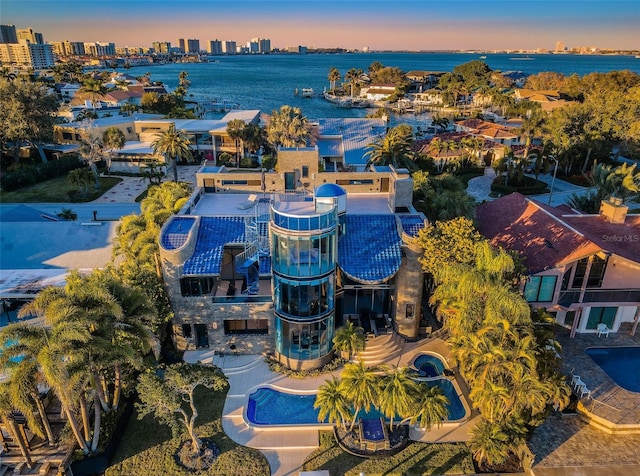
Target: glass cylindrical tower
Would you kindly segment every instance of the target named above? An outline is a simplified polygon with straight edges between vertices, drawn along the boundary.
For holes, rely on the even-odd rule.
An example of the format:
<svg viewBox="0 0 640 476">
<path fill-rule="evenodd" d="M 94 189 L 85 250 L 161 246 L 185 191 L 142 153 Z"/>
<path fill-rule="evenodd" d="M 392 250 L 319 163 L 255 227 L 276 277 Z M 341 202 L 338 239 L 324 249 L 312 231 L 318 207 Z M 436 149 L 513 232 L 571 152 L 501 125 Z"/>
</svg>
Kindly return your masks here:
<svg viewBox="0 0 640 476">
<path fill-rule="evenodd" d="M 270 232 L 276 338 L 275 346 L 278 359 L 293 369 L 307 369 L 319 367 L 328 360 L 333 345 L 334 321 L 334 299 L 337 250 L 338 210 L 334 203 L 320 203 L 316 201 L 281 201 L 273 204 L 271 210 Z"/>
</svg>

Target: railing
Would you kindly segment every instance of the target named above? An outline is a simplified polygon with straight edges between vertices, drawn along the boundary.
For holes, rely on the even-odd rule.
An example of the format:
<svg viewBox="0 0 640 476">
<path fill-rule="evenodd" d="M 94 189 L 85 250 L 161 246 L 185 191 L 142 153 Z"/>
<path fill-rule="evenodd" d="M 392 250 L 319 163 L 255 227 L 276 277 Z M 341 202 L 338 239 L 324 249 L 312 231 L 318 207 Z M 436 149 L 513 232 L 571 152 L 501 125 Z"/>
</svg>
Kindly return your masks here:
<svg viewBox="0 0 640 476">
<path fill-rule="evenodd" d="M 591 289 L 586 289 L 582 302 L 582 303 L 599 302 L 640 302 L 640 289 L 599 289 L 595 290 Z M 581 291 L 579 290 L 562 291 L 558 303 L 564 306 L 568 306 L 579 301 Z"/>
</svg>

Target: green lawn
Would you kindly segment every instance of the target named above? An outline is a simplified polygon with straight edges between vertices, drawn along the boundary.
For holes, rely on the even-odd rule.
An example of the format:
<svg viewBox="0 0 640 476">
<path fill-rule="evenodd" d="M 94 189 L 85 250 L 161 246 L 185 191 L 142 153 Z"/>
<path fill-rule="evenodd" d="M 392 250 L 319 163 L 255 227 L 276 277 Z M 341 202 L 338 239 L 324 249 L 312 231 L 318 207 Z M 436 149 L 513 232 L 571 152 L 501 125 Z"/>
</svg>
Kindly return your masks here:
<svg viewBox="0 0 640 476">
<path fill-rule="evenodd" d="M 475 472 L 471 453 L 467 445 L 463 443 L 441 443 L 433 444 L 412 442 L 402 451 L 391 457 L 379 459 L 368 459 L 355 456 L 345 452 L 337 444 L 332 432 L 324 431 L 320 433 L 320 448 L 308 456 L 302 467 L 302 471 L 322 470 L 329 470 L 331 475 L 357 476 L 361 473 L 368 474 L 403 475 L 408 476 L 458 474 L 471 474 Z"/>
<path fill-rule="evenodd" d="M 105 472 L 105 476 L 154 476 L 161 475 L 184 476 L 225 475 L 269 476 L 270 468 L 266 459 L 259 451 L 236 444 L 224 432 L 221 425 L 221 418 L 226 392 L 214 392 L 200 386 L 196 391 L 196 403 L 199 411 L 197 431 L 198 437 L 212 438 L 220 449 L 220 455 L 214 465 L 207 471 L 189 471 L 176 464 L 175 454 L 186 438 L 172 438 L 170 428 L 157 422 L 153 416 L 148 415 L 142 420 L 137 420 L 137 412 L 134 412 L 127 426 L 111 465 Z"/>
<path fill-rule="evenodd" d="M 79 192 L 77 186 L 71 184 L 66 176 L 61 176 L 47 181 L 10 192 L 0 192 L 0 203 L 58 203 L 65 202 L 76 203 L 89 202 L 95 200 L 122 180 L 121 178 L 113 177 L 99 177 L 100 188 L 96 189 L 95 184 L 91 184 L 88 188 L 87 194 L 83 197 Z"/>
</svg>

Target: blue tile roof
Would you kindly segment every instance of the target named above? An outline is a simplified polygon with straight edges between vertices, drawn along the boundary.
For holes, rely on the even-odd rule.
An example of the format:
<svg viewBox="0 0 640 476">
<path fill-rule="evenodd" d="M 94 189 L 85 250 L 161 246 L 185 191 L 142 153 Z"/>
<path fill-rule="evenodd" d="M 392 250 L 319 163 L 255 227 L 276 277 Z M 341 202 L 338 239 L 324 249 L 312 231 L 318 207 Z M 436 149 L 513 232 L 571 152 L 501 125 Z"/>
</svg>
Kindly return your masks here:
<svg viewBox="0 0 640 476">
<path fill-rule="evenodd" d="M 418 233 L 425 225 L 424 217 L 420 215 L 398 215 L 402 228 L 403 232 L 412 237 L 416 237 Z"/>
<path fill-rule="evenodd" d="M 161 238 L 161 244 L 165 249 L 170 250 L 177 249 L 183 246 L 187 239 L 190 230 L 195 222 L 195 217 L 174 217 L 167 225 L 163 231 L 163 234 Z"/>
<path fill-rule="evenodd" d="M 243 217 L 238 216 L 236 217 L 201 217 L 199 231 L 196 245 L 193 255 L 184 263 L 183 274 L 188 275 L 215 275 L 219 274 L 222 260 L 224 245 L 228 243 L 241 243 L 245 241 L 245 226 Z"/>
<path fill-rule="evenodd" d="M 193 254 L 185 263 L 183 269 L 183 275 L 219 275 L 221 267 L 224 245 L 230 243 L 242 243 L 246 242 L 245 233 L 245 216 L 234 216 L 232 217 L 201 217 L 199 230 L 195 249 Z M 260 274 L 271 275 L 271 256 L 260 257 Z"/>
<path fill-rule="evenodd" d="M 343 272 L 350 278 L 360 283 L 373 284 L 385 282 L 394 276 L 401 264 L 401 240 L 399 236 L 394 215 L 346 215 L 346 233 L 338 242 L 338 263 Z"/>
</svg>

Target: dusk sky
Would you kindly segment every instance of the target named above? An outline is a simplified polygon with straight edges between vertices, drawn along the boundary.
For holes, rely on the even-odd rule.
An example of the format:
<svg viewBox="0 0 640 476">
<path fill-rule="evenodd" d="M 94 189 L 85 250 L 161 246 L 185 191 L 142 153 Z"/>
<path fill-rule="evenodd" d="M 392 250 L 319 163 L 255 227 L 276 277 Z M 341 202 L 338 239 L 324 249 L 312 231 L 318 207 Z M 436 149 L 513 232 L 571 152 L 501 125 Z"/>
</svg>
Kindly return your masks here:
<svg viewBox="0 0 640 476">
<path fill-rule="evenodd" d="M 0 0 L 0 24 L 14 24 L 18 28 L 30 27 L 44 35 L 45 41 L 112 41 L 118 46 L 151 46 L 152 41 L 169 41 L 175 45 L 178 38 L 197 38 L 204 50 L 209 39 L 232 40 L 242 44 L 255 37 L 269 38 L 273 49 L 301 44 L 310 47 L 339 47 L 359 49 L 367 47 L 373 50 L 512 49 L 554 48 L 557 40 L 562 40 L 567 47 L 583 46 L 635 50 L 640 49 L 640 0 L 618 1 L 547 1 L 495 0 L 491 1 L 419 0 L 272 1 L 214 0 L 205 1 L 131 0 Z"/>
</svg>

